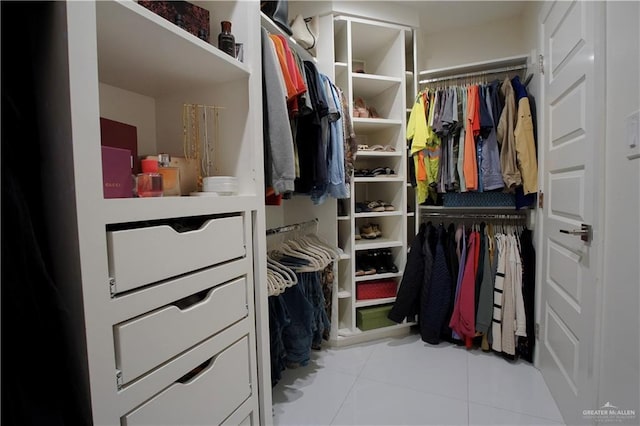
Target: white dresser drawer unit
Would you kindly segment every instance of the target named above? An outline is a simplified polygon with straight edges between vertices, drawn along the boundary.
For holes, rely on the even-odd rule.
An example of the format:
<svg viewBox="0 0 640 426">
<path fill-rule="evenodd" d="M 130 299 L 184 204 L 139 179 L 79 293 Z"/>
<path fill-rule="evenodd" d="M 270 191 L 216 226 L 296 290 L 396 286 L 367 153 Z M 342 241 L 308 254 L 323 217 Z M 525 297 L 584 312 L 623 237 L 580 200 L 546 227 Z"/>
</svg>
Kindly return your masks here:
<svg viewBox="0 0 640 426">
<path fill-rule="evenodd" d="M 114 335 L 116 355 L 116 368 L 120 370 L 123 384 L 127 383 L 193 346 L 244 318 L 248 315 L 247 296 L 247 280 L 243 277 L 209 289 L 201 300 L 187 307 L 180 303 L 166 306 L 114 326 Z M 200 292 L 200 297 L 205 292 Z"/>
<path fill-rule="evenodd" d="M 128 414 L 124 416 L 122 424 L 127 426 L 198 425 L 219 425 L 241 405 L 245 400 L 251 396 L 251 385 L 249 365 L 249 337 L 245 337 L 223 350 L 212 359 L 204 369 L 183 383 L 177 381 L 161 392 Z"/>
<path fill-rule="evenodd" d="M 116 294 L 212 265 L 245 256 L 246 252 L 244 237 L 243 216 L 208 219 L 199 229 L 186 232 L 178 232 L 168 225 L 155 226 L 107 232 L 108 263 L 109 275 L 112 280 L 112 293 Z"/>
</svg>

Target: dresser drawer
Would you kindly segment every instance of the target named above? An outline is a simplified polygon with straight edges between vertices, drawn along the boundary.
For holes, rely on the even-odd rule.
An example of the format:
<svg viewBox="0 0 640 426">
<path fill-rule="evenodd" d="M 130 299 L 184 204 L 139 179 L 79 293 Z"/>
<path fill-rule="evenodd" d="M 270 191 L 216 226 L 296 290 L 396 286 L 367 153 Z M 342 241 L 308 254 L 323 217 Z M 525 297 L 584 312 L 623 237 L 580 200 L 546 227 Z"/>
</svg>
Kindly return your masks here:
<svg viewBox="0 0 640 426">
<path fill-rule="evenodd" d="M 107 232 L 108 263 L 109 275 L 115 282 L 115 293 L 119 293 L 202 268 L 245 256 L 245 243 L 242 216 L 215 218 L 207 220 L 199 229 L 180 233 L 168 225 L 163 225 Z"/>
<path fill-rule="evenodd" d="M 148 401 L 124 416 L 123 423 L 128 426 L 193 425 L 217 425 L 221 423 L 241 405 L 245 400 L 251 396 L 251 386 L 249 362 L 249 337 L 245 337 L 215 355 L 201 371 L 194 370 L 195 376 L 186 375 L 182 380 L 177 381 Z"/>
<path fill-rule="evenodd" d="M 247 298 L 247 280 L 243 277 L 209 289 L 170 305 L 166 306 L 117 325 L 114 328 L 114 335 L 116 354 L 116 366 L 121 372 L 123 385 L 127 383 L 175 356 L 242 319 L 248 315 Z"/>
</svg>

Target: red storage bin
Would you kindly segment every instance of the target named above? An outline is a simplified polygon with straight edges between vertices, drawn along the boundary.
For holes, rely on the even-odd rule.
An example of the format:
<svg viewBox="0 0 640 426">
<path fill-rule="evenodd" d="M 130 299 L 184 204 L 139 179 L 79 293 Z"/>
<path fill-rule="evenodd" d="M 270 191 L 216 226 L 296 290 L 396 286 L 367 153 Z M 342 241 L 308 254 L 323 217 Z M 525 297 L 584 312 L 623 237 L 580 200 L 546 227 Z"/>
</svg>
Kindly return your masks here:
<svg viewBox="0 0 640 426">
<path fill-rule="evenodd" d="M 361 282 L 357 283 L 356 292 L 356 299 L 359 300 L 373 299 L 395 297 L 397 289 L 397 281 L 390 279 L 383 280 L 376 280 Z"/>
</svg>

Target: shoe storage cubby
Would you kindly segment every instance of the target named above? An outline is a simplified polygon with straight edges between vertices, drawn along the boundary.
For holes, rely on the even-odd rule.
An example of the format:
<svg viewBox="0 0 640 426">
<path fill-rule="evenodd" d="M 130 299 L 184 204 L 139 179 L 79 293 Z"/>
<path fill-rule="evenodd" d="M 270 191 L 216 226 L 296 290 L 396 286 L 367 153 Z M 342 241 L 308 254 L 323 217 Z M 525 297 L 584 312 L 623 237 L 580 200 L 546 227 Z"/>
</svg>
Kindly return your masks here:
<svg viewBox="0 0 640 426">
<path fill-rule="evenodd" d="M 407 161 L 405 132 L 407 111 L 406 41 L 413 41 L 407 34 L 413 31 L 409 28 L 348 16 L 335 16 L 333 23 L 333 53 L 335 80 L 343 89 L 350 105 L 350 112 L 359 147 L 356 157 L 350 197 L 338 218 L 338 243 L 345 253 L 338 266 L 338 324 L 336 344 L 349 344 L 407 331 L 408 324 L 395 325 L 364 331 L 358 328 L 356 322 L 356 308 L 377 306 L 393 302 L 406 260 L 407 236 Z M 365 273 L 361 270 L 363 265 L 370 269 Z M 358 300 L 358 292 L 367 299 Z M 369 283 L 359 289 L 358 283 Z"/>
<path fill-rule="evenodd" d="M 60 294 L 69 320 L 65 334 L 77 350 L 68 355 L 78 374 L 70 384 L 86 397 L 78 410 L 91 416 L 89 424 L 214 424 L 250 418 L 251 424 L 263 424 L 271 418 L 267 311 L 265 236 L 261 91 L 260 18 L 259 3 L 239 1 L 196 2 L 208 11 L 208 40 L 201 39 L 134 1 L 53 2 L 39 6 L 32 36 L 42 42 L 33 59 L 44 72 L 38 79 L 38 119 L 42 141 L 42 171 L 51 187 L 63 190 L 49 191 L 43 204 L 46 227 L 56 233 L 48 250 L 56 267 L 51 279 L 62 284 Z M 212 175 L 237 177 L 237 189 L 233 195 L 108 198 L 104 196 L 101 117 L 131 129 L 138 158 L 165 153 L 185 159 L 184 136 L 190 125 L 182 119 L 184 104 L 216 106 L 219 114 L 208 114 L 209 138 L 200 140 L 201 148 L 208 139 L 213 162 Z M 218 50 L 216 40 L 221 21 L 231 21 L 236 43 L 245 44 L 243 62 Z M 133 188 L 128 153 L 121 173 Z"/>
</svg>

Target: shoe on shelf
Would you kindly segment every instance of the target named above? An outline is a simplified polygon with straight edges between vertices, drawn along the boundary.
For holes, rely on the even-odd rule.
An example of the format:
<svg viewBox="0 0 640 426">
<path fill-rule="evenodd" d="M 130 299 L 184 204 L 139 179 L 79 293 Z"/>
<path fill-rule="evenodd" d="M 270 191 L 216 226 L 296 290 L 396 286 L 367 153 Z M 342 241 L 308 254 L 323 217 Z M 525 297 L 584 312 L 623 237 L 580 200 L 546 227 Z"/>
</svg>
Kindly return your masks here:
<svg viewBox="0 0 640 426">
<path fill-rule="evenodd" d="M 377 274 L 383 274 L 388 272 L 386 265 L 383 258 L 380 250 L 369 250 L 368 255 L 370 259 L 371 264 L 375 267 Z"/>
<path fill-rule="evenodd" d="M 376 269 L 371 263 L 368 256 L 367 256 L 366 252 L 356 253 L 356 276 L 368 275 L 372 275 L 376 273 Z"/>
<path fill-rule="evenodd" d="M 385 267 L 386 270 L 391 273 L 397 273 L 398 269 L 396 265 L 394 264 L 393 259 L 393 255 L 391 249 L 382 249 L 380 250 L 381 256 L 381 262 L 384 263 Z"/>
<path fill-rule="evenodd" d="M 381 200 L 376 201 L 384 207 L 384 211 L 395 211 L 395 207 L 391 204 Z"/>
<path fill-rule="evenodd" d="M 370 212 L 383 212 L 385 211 L 385 207 L 377 201 L 367 201 L 367 208 L 368 208 Z"/>
<path fill-rule="evenodd" d="M 375 224 L 371 223 L 370 225 L 372 229 L 376 236 L 376 238 L 380 238 L 382 235 L 382 233 L 378 224 Z"/>
<path fill-rule="evenodd" d="M 358 97 L 354 103 L 353 114 L 354 117 L 366 118 L 370 118 L 370 113 L 369 109 L 366 105 L 365 101 L 362 98 Z"/>
<path fill-rule="evenodd" d="M 360 227 L 360 234 L 361 238 L 368 239 L 373 239 L 377 238 L 377 237 L 376 233 L 371 225 L 372 224 L 366 224 Z"/>
<path fill-rule="evenodd" d="M 395 171 L 392 169 L 388 167 L 379 167 L 375 168 L 370 171 L 371 175 L 376 176 L 378 176 L 395 175 Z"/>
</svg>

